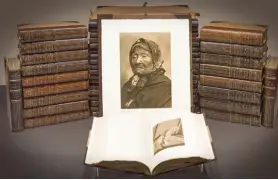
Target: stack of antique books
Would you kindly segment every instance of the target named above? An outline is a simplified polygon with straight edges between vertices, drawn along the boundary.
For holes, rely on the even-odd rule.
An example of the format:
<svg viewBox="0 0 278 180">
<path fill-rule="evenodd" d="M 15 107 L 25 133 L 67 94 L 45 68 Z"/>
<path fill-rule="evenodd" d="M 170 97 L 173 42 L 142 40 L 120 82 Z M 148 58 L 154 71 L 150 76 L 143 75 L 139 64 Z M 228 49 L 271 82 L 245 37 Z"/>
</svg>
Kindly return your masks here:
<svg viewBox="0 0 278 180">
<path fill-rule="evenodd" d="M 206 118 L 232 122 L 257 126 L 264 124 L 262 119 L 263 93 L 264 74 L 267 70 L 264 71 L 267 58 L 267 27 L 263 25 L 259 25 L 243 24 L 227 22 L 218 22 L 214 21 L 203 27 L 200 32 L 201 46 L 200 83 L 199 92 L 201 97 L 200 100 L 200 104 L 202 108 L 202 112 L 205 114 Z"/>
<path fill-rule="evenodd" d="M 23 99 L 22 112 L 23 123 L 21 129 L 26 128 L 30 128 L 70 121 L 78 120 L 86 118 L 90 116 L 88 97 L 88 46 L 87 35 L 88 31 L 86 27 L 77 22 L 57 22 L 59 23 L 37 24 L 24 24 L 18 25 L 19 50 L 18 61 L 20 61 L 22 98 Z"/>
<path fill-rule="evenodd" d="M 191 68 L 192 68 L 191 72 L 192 84 L 192 96 L 191 94 L 192 99 L 191 112 L 196 113 L 201 113 L 200 100 L 198 89 L 198 86 L 200 78 L 200 43 L 199 32 L 198 27 L 199 29 L 199 23 L 198 19 L 199 15 L 198 13 L 191 13 L 192 18 L 191 16 L 192 21 L 191 22 L 192 26 L 191 31 L 192 29 L 192 64 Z"/>
<path fill-rule="evenodd" d="M 100 71 L 100 63 L 98 60 L 99 52 L 98 37 L 99 33 L 98 32 L 98 28 L 97 19 L 90 19 L 89 22 L 88 26 L 89 36 L 89 95 L 90 103 L 89 101 L 90 110 L 93 116 L 97 117 L 102 115 L 101 110 L 102 110 L 100 100 L 101 97 L 99 93 L 101 92 L 101 85 L 100 87 L 101 82 L 101 78 L 99 75 Z"/>
</svg>

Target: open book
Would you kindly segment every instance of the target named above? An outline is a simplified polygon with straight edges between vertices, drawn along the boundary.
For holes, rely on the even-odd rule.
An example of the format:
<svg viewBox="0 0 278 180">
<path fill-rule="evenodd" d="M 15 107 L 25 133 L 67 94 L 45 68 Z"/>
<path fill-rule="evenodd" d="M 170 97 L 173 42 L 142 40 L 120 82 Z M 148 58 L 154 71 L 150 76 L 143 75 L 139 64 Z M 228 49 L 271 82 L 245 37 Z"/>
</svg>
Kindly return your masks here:
<svg viewBox="0 0 278 180">
<path fill-rule="evenodd" d="M 87 148 L 87 152 L 85 162 L 88 165 L 113 169 L 143 173 L 147 175 L 153 175 L 193 165 L 201 164 L 215 159 L 210 136 L 202 114 L 194 114 L 190 112 L 176 113 L 140 113 L 131 113 L 116 115 L 112 117 L 107 117 L 95 118 L 92 127 L 88 141 Z"/>
</svg>

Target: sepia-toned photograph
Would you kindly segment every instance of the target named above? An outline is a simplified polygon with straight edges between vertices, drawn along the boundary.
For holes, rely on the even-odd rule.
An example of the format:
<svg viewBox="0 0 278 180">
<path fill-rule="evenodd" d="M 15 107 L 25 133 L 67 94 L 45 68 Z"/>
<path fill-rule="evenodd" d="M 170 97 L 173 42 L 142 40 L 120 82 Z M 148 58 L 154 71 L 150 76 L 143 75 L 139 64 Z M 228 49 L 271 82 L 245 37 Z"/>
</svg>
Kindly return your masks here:
<svg viewBox="0 0 278 180">
<path fill-rule="evenodd" d="M 172 97 L 171 74 L 171 56 L 170 33 L 165 33 L 157 32 L 147 33 L 120 33 L 120 68 L 121 76 L 120 74 L 121 92 L 121 109 L 130 109 L 153 108 L 172 108 Z"/>
<path fill-rule="evenodd" d="M 154 151 L 154 155 L 159 152 L 167 148 L 185 145 L 181 119 L 179 118 L 171 120 L 162 122 L 156 125 L 153 129 L 153 139 Z"/>
</svg>

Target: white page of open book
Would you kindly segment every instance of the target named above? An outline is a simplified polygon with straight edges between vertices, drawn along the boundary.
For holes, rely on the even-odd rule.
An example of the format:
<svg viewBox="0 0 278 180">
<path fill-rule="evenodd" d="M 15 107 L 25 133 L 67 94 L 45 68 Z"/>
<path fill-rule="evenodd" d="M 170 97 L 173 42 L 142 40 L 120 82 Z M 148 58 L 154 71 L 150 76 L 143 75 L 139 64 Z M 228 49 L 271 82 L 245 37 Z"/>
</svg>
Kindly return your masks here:
<svg viewBox="0 0 278 180">
<path fill-rule="evenodd" d="M 94 121 L 89 142 L 85 163 L 88 164 L 97 163 L 101 161 L 136 161 L 144 163 L 152 170 L 156 165 L 163 161 L 177 158 L 194 157 L 198 156 L 209 159 L 214 159 L 213 151 L 211 146 L 210 139 L 202 114 L 199 115 L 186 111 L 179 113 L 173 111 L 166 110 L 158 112 L 149 112 L 148 114 L 142 113 L 123 113 L 110 117 L 96 118 Z M 153 135 L 152 128 L 159 122 L 181 117 L 186 145 L 178 147 L 172 147 L 161 151 L 154 155 L 153 146 Z"/>
</svg>

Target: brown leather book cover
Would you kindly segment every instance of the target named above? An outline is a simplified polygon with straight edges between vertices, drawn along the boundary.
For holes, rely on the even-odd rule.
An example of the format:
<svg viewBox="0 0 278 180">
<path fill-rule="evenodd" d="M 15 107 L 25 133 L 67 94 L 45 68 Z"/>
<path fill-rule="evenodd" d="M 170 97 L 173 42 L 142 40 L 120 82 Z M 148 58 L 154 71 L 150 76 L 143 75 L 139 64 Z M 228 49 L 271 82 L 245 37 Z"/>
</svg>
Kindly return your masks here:
<svg viewBox="0 0 278 180">
<path fill-rule="evenodd" d="M 84 60 L 88 60 L 88 51 L 86 48 L 85 50 L 69 51 L 60 52 L 48 53 L 39 54 L 27 55 L 19 55 L 18 57 L 20 58 L 22 67 L 23 66 L 33 65 L 44 64 L 53 63 L 69 61 Z"/>
<path fill-rule="evenodd" d="M 88 49 L 88 42 L 87 38 L 83 38 L 79 39 L 75 39 L 59 40 L 52 41 L 36 42 L 22 44 L 18 44 L 19 52 L 22 55 L 27 55 L 41 53 L 48 53 L 55 52 L 64 51 L 81 50 Z"/>
<path fill-rule="evenodd" d="M 263 111 L 263 115 L 262 122 L 263 126 L 271 128 L 274 126 L 274 120 L 277 119 L 278 106 L 277 97 L 277 93 L 278 67 L 278 58 L 270 55 L 267 60 L 264 70 L 265 77 L 264 84 L 263 103 L 263 108 L 262 106 Z"/>
<path fill-rule="evenodd" d="M 60 114 L 56 115 L 39 117 L 36 118 L 24 119 L 24 128 L 32 128 L 49 125 L 53 125 L 55 124 L 68 122 L 80 120 L 86 119 L 90 117 L 90 112 L 87 110 L 84 111 L 74 112 L 64 114 Z"/>
<path fill-rule="evenodd" d="M 267 39 L 267 33 L 268 27 L 265 25 L 259 25 L 243 23 L 219 21 L 212 21 L 201 29 L 200 34 L 201 40 L 203 41 L 220 42 L 218 43 L 240 44 L 245 45 L 262 46 L 266 43 Z"/>
<path fill-rule="evenodd" d="M 222 66 L 226 66 L 243 68 L 256 69 L 262 70 L 265 64 L 267 57 L 266 52 L 263 58 L 253 58 L 237 56 L 223 55 L 219 54 L 201 53 L 200 63 L 205 64 L 210 64 Z"/>
<path fill-rule="evenodd" d="M 25 109 L 38 107 L 51 105 L 58 104 L 73 102 L 78 101 L 88 100 L 89 96 L 89 91 L 87 90 L 83 90 L 85 91 L 71 92 L 73 93 L 58 94 L 32 98 L 24 99 L 23 106 Z"/>
<path fill-rule="evenodd" d="M 28 43 L 32 42 L 49 41 L 58 40 L 71 39 L 86 38 L 87 36 L 88 31 L 86 26 L 79 23 L 80 22 L 68 21 L 60 21 L 62 22 L 42 23 L 36 23 L 24 24 L 18 25 L 18 38 L 20 43 Z"/>
<path fill-rule="evenodd" d="M 52 74 L 69 72 L 80 71 L 88 70 L 89 64 L 88 65 L 88 60 L 79 60 L 77 61 L 70 61 L 53 63 L 43 64 L 27 66 L 22 66 L 21 70 L 22 74 L 23 77 L 32 76 L 43 75 L 47 75 Z"/>
<path fill-rule="evenodd" d="M 205 86 L 199 86 L 199 92 L 200 96 L 209 98 L 213 98 L 226 100 L 240 102 L 250 103 L 257 104 L 261 104 L 262 100 L 262 95 L 261 93 L 257 93 L 244 91 L 235 90 L 219 88 L 215 87 Z"/>
<path fill-rule="evenodd" d="M 244 114 L 235 113 L 224 111 L 215 110 L 207 108 L 202 108 L 202 112 L 204 115 L 206 119 L 229 122 L 234 123 L 247 125 L 254 126 L 261 126 L 261 116 L 257 116 Z"/>
<path fill-rule="evenodd" d="M 78 82 L 73 82 L 65 83 L 50 85 L 35 87 L 27 88 L 23 88 L 23 97 L 26 98 L 31 98 L 35 97 L 51 95 L 67 93 L 86 90 L 88 89 L 88 81 L 80 81 Z"/>
<path fill-rule="evenodd" d="M 20 70 L 21 72 L 21 67 L 20 62 L 18 58 L 6 58 L 5 56 L 4 60 L 5 70 L 6 90 L 6 95 L 7 113 L 10 123 L 10 127 L 13 132 L 17 132 L 22 131 L 24 127 L 23 128 L 22 108 L 23 110 L 22 103 L 22 94 L 21 79 L 21 75 Z"/>
<path fill-rule="evenodd" d="M 253 46 L 245 45 L 231 44 L 225 43 L 209 42 L 201 41 L 201 52 L 204 53 L 220 54 L 224 55 L 239 56 L 254 58 L 263 58 L 265 54 L 265 53 L 268 49 L 267 44 L 265 44 L 262 46 Z"/>
<path fill-rule="evenodd" d="M 252 81 L 256 81 L 261 82 L 263 79 L 263 70 L 251 69 L 234 67 L 224 66 L 215 65 L 207 64 L 200 64 L 200 74 L 205 75 L 215 76 L 222 77 L 239 79 Z"/>
<path fill-rule="evenodd" d="M 80 101 L 64 103 L 60 104 L 51 105 L 26 109 L 23 110 L 23 118 L 25 119 L 38 117 L 51 115 L 67 113 L 71 113 L 71 112 L 87 110 L 89 109 L 89 104 L 88 100 L 83 100 L 85 101 Z"/>
<path fill-rule="evenodd" d="M 79 81 L 87 80 L 88 78 L 88 71 L 77 71 L 75 72 L 63 73 L 48 75 L 38 76 L 30 77 L 26 77 L 22 78 L 22 87 L 28 87 L 37 86 L 54 84 Z"/>
<path fill-rule="evenodd" d="M 247 114 L 251 115 L 260 116 L 261 114 L 261 105 L 248 103 L 237 102 L 224 100 L 218 99 L 201 97 L 200 100 L 200 106 L 203 108 L 208 108 L 221 111 L 238 113 L 241 114 Z"/>
<path fill-rule="evenodd" d="M 204 75 L 200 75 L 200 84 L 205 86 L 209 86 L 227 89 L 231 89 L 236 90 L 245 91 L 258 93 L 262 93 L 263 89 L 263 82 L 259 82 L 243 80 L 226 78 L 213 76 Z"/>
</svg>

